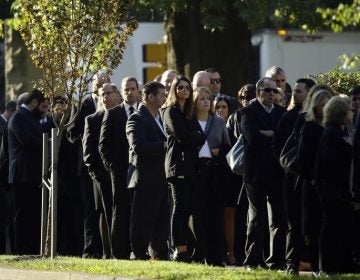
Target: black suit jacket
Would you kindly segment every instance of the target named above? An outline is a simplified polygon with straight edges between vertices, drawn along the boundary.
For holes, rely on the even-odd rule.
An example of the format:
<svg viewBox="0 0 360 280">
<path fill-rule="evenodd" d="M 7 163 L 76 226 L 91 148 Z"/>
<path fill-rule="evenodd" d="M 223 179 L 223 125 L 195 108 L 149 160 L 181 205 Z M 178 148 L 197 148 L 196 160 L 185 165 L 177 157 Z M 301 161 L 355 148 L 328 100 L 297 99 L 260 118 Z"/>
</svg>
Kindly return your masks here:
<svg viewBox="0 0 360 280">
<path fill-rule="evenodd" d="M 167 186 L 164 163 L 165 156 L 166 140 L 165 134 L 160 128 L 146 106 L 142 105 L 137 112 L 133 113 L 129 118 L 127 122 L 126 129 L 127 138 L 129 143 L 129 164 L 128 187 L 153 191 L 159 190 L 166 190 Z"/>
<path fill-rule="evenodd" d="M 83 157 L 85 165 L 88 167 L 89 173 L 92 178 L 97 180 L 98 182 L 102 182 L 102 179 L 106 177 L 108 173 L 105 169 L 104 165 L 101 158 L 99 151 L 99 143 L 101 127 L 105 112 L 106 111 L 102 110 L 90 115 L 85 118 L 85 122 L 83 140 Z"/>
<path fill-rule="evenodd" d="M 2 138 L 3 132 L 6 125 L 7 121 L 4 120 L 3 117 L 0 116 L 0 139 Z"/>
<path fill-rule="evenodd" d="M 282 107 L 274 103 L 274 107 L 271 113 L 267 113 L 258 100 L 248 106 L 243 108 L 241 112 L 241 128 L 244 138 L 245 151 L 244 168 L 244 181 L 248 183 L 262 182 L 266 182 L 269 180 L 278 180 L 282 175 L 282 171 L 277 157 L 275 153 L 273 137 L 268 137 L 259 132 L 261 130 L 272 130 L 275 132 L 277 124 L 286 110 Z"/>
<path fill-rule="evenodd" d="M 94 100 L 89 93 L 83 100 L 80 108 L 78 114 L 75 106 L 73 106 L 71 114 L 71 119 L 77 114 L 76 118 L 72 123 L 67 129 L 67 133 L 66 137 L 68 138 L 69 142 L 73 143 L 76 147 L 77 159 L 77 171 L 78 175 L 88 175 L 88 170 L 84 163 L 83 158 L 82 139 L 84 131 L 85 119 L 88 115 L 93 114 L 96 110 Z"/>
<path fill-rule="evenodd" d="M 40 119 L 36 117 L 34 113 L 22 107 L 20 107 L 9 120 L 8 129 L 8 141 L 9 163 L 9 183 L 37 182 L 41 182 L 42 166 L 42 129 L 40 123 Z"/>
<path fill-rule="evenodd" d="M 167 138 L 167 148 L 165 162 L 166 178 L 192 178 L 195 176 L 196 164 L 198 157 L 198 151 L 206 141 L 206 136 L 203 132 L 195 116 L 191 120 L 186 119 L 185 115 L 181 112 L 177 106 L 169 106 L 163 112 L 163 120 Z"/>
<path fill-rule="evenodd" d="M 126 135 L 126 127 L 127 117 L 125 109 L 122 104 L 105 112 L 101 128 L 99 146 L 100 155 L 107 170 L 113 173 L 123 172 L 127 172 L 128 164 L 128 151 L 129 147 Z"/>
</svg>

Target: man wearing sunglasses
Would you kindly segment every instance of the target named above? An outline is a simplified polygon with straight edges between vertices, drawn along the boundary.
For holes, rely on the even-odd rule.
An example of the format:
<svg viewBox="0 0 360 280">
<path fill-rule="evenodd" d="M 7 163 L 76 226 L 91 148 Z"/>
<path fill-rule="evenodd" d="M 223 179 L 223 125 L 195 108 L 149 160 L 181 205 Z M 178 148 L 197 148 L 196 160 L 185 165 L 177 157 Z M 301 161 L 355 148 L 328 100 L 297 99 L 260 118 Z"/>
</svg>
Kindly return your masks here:
<svg viewBox="0 0 360 280">
<path fill-rule="evenodd" d="M 214 99 L 218 96 L 224 95 L 229 98 L 230 108 L 230 114 L 234 112 L 235 112 L 238 107 L 238 103 L 236 99 L 236 98 L 233 97 L 223 93 L 221 93 L 222 80 L 220 74 L 216 69 L 212 68 L 209 68 L 204 71 L 208 73 L 210 78 L 210 82 L 209 89 L 212 94 Z"/>
<path fill-rule="evenodd" d="M 250 268 L 267 265 L 270 269 L 280 269 L 284 267 L 285 229 L 286 229 L 282 193 L 281 179 L 283 174 L 278 159 L 275 157 L 273 149 L 273 137 L 276 126 L 281 117 L 285 112 L 286 109 L 274 103 L 276 90 L 276 82 L 271 78 L 260 78 L 256 85 L 256 96 L 257 100 L 242 109 L 241 118 L 241 128 L 244 138 L 245 151 L 244 182 L 249 202 L 247 238 L 245 249 L 246 255 L 244 265 Z M 269 205 L 268 211 L 270 234 L 270 254 L 265 261 L 263 256 L 267 214 L 267 202 Z"/>
</svg>

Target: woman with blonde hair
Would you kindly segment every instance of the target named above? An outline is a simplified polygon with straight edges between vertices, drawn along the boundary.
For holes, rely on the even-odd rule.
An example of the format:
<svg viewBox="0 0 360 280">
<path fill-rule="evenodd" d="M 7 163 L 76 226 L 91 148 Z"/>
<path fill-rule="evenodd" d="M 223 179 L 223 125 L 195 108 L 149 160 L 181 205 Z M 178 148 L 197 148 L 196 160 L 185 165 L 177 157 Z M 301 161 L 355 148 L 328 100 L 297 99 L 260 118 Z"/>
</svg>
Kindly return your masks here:
<svg viewBox="0 0 360 280">
<path fill-rule="evenodd" d="M 191 257 L 188 252 L 188 242 L 187 238 L 188 230 L 188 223 L 190 215 L 190 204 L 193 191 L 193 185 L 198 155 L 198 149 L 204 144 L 206 137 L 195 117 L 193 113 L 194 104 L 193 99 L 193 91 L 190 81 L 185 76 L 179 75 L 174 78 L 171 85 L 167 100 L 163 106 L 163 120 L 165 132 L 167 139 L 167 146 L 165 160 L 165 165 L 166 177 L 171 189 L 172 197 L 171 235 L 172 243 L 176 248 L 176 252 L 173 257 L 178 261 L 189 262 Z"/>
<path fill-rule="evenodd" d="M 194 260 L 203 263 L 205 259 L 207 264 L 216 265 L 222 265 L 224 249 L 223 246 L 224 233 L 223 228 L 224 206 L 222 198 L 222 188 L 226 186 L 223 181 L 224 177 L 224 166 L 226 166 L 225 154 L 230 150 L 230 142 L 224 118 L 214 115 L 213 102 L 211 93 L 206 87 L 199 87 L 194 90 L 194 98 L 195 112 L 198 122 L 206 136 L 206 140 L 198 154 L 199 158 L 197 170 L 197 181 L 193 198 L 194 222 L 194 226 L 196 239 L 196 244 Z"/>
<path fill-rule="evenodd" d="M 351 204 L 350 181 L 350 173 L 353 156 L 353 149 L 350 138 L 346 130 L 346 126 L 352 123 L 353 113 L 349 100 L 340 97 L 334 97 L 324 106 L 324 119 L 323 121 L 325 128 L 321 138 L 315 169 L 315 185 L 319 196 L 322 213 L 322 224 L 319 241 L 319 261 L 320 271 L 327 273 L 332 273 L 355 272 L 356 266 L 351 256 L 352 228 L 353 208 Z"/>
<path fill-rule="evenodd" d="M 331 98 L 331 94 L 326 90 L 320 90 L 311 95 L 306 114 L 306 120 L 301 130 L 298 149 L 299 172 L 303 181 L 301 197 L 302 195 L 302 233 L 305 238 L 305 249 L 308 253 L 313 271 L 318 271 L 318 240 L 321 224 L 321 216 L 320 203 L 314 185 L 314 169 L 317 151 L 318 151 L 320 139 L 324 129 L 322 124 L 323 118 L 323 109 L 325 105 Z"/>
</svg>

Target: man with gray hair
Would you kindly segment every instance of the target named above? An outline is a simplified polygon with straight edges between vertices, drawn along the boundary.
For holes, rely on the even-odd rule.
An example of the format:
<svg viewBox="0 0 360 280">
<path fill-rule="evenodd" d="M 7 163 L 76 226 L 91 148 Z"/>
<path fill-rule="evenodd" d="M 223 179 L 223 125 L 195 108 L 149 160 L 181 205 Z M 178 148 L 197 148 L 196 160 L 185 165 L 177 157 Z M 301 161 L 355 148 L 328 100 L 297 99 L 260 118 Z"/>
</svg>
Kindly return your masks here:
<svg viewBox="0 0 360 280">
<path fill-rule="evenodd" d="M 276 88 L 276 82 L 271 78 L 260 78 L 256 85 L 256 94 L 257 100 L 241 110 L 241 128 L 244 138 L 245 151 L 244 168 L 244 181 L 249 203 L 247 238 L 245 251 L 247 256 L 243 264 L 251 268 L 265 265 L 263 256 L 267 214 L 267 202 L 268 204 L 268 216 L 270 231 L 270 255 L 265 261 L 267 266 L 272 269 L 278 269 L 283 268 L 285 259 L 285 219 L 281 181 L 283 173 L 278 160 L 273 151 L 273 141 L 274 131 L 280 118 L 285 112 L 284 108 L 274 103 Z"/>
<path fill-rule="evenodd" d="M 98 147 L 101 127 L 105 111 L 110 109 L 120 104 L 120 94 L 115 84 L 108 83 L 104 83 L 99 90 L 99 96 L 101 103 L 96 112 L 86 117 L 85 122 L 84 133 L 82 141 L 83 147 L 83 156 L 84 162 L 87 167 L 94 184 L 95 204 L 95 209 L 100 215 L 100 232 L 103 249 L 103 258 L 110 258 L 111 254 L 110 250 L 111 246 L 110 241 L 110 229 L 112 213 L 112 196 L 110 174 L 105 168 L 101 159 Z"/>
<path fill-rule="evenodd" d="M 211 82 L 209 73 L 205 71 L 199 71 L 195 73 L 193 77 L 192 84 L 193 89 L 195 89 L 198 87 L 205 87 L 209 89 L 210 89 Z"/>
<path fill-rule="evenodd" d="M 130 193 L 127 187 L 127 176 L 129 160 L 129 146 L 125 131 L 127 119 L 138 109 L 138 83 L 136 79 L 132 77 L 127 77 L 122 80 L 121 87 L 121 91 L 124 101 L 123 103 L 105 112 L 101 128 L 99 147 L 100 155 L 107 170 L 110 172 L 111 178 L 113 201 L 112 221 L 111 230 L 111 252 L 113 257 L 117 259 L 129 259 L 130 255 L 130 239 L 129 235 L 130 213 Z"/>
</svg>

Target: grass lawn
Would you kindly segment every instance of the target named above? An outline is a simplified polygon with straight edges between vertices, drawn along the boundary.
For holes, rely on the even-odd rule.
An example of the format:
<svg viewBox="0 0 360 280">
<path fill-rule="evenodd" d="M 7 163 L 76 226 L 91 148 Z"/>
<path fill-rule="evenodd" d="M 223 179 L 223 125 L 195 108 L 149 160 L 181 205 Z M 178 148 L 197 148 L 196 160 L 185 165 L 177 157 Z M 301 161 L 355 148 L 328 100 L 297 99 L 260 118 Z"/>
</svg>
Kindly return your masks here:
<svg viewBox="0 0 360 280">
<path fill-rule="evenodd" d="M 178 280 L 186 280 L 215 279 L 219 280 L 226 279 L 301 279 L 309 278 L 305 276 L 296 277 L 292 277 L 280 272 L 261 270 L 247 271 L 243 268 L 227 269 L 202 265 L 178 263 L 174 262 L 154 261 L 131 261 L 109 260 L 101 260 L 85 259 L 69 257 L 58 257 L 53 260 L 34 257 L 0 256 L 0 267 L 6 267 L 44 270 L 63 271 L 86 272 L 84 273 L 107 275 L 157 279 Z M 326 279 L 360 279 L 360 274 L 346 274 L 333 276 Z"/>
</svg>

